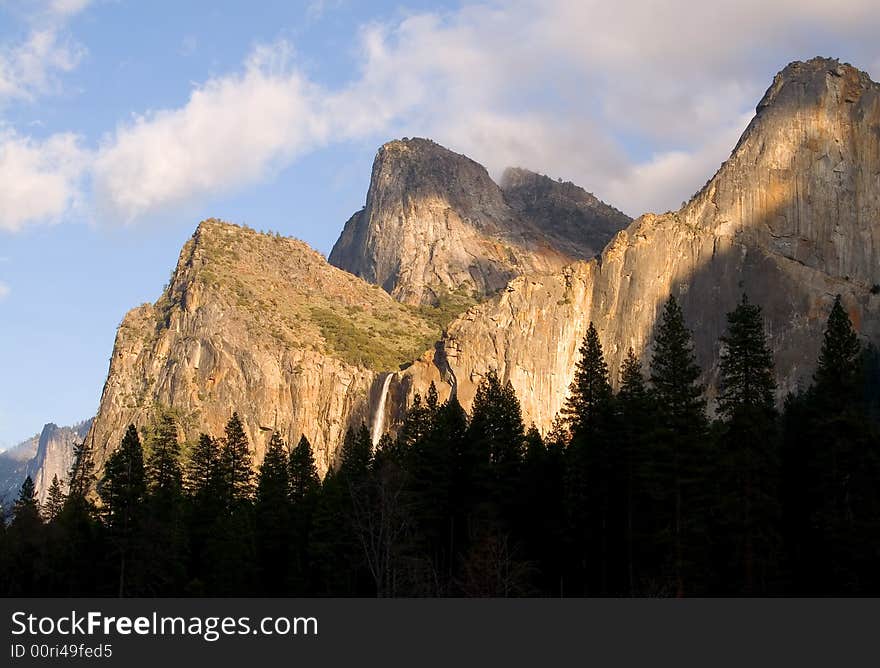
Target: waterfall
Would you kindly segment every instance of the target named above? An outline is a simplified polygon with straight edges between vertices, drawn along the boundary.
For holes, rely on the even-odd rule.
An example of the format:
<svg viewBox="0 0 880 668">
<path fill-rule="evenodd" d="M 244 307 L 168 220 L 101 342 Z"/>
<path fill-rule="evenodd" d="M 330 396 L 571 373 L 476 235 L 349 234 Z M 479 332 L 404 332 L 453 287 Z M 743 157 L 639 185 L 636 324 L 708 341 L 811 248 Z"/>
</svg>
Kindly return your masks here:
<svg viewBox="0 0 880 668">
<path fill-rule="evenodd" d="M 390 372 L 385 378 L 376 412 L 373 421 L 371 439 L 374 446 L 376 446 L 383 435 L 385 411 L 386 402 L 391 380 L 395 374 Z"/>
</svg>

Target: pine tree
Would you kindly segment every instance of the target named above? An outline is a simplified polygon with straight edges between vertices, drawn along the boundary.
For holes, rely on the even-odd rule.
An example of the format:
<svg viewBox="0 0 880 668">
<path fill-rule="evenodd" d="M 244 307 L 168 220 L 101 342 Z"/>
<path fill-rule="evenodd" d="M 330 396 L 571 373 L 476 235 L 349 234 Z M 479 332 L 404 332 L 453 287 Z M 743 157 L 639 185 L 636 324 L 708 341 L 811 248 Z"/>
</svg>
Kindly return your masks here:
<svg viewBox="0 0 880 668">
<path fill-rule="evenodd" d="M 311 580 L 309 558 L 311 543 L 311 535 L 315 513 L 321 490 L 321 484 L 310 443 L 303 434 L 296 447 L 291 451 L 288 464 L 289 470 L 289 492 L 292 520 L 292 549 L 289 580 L 290 586 L 294 593 L 300 594 L 306 592 Z"/>
<path fill-rule="evenodd" d="M 286 583 L 289 554 L 288 547 L 291 539 L 290 524 L 291 514 L 289 493 L 290 484 L 287 447 L 277 430 L 272 435 L 259 471 L 255 507 L 256 514 L 257 548 L 262 586 L 265 593 L 279 593 Z"/>
<path fill-rule="evenodd" d="M 220 466 L 220 448 L 217 440 L 203 432 L 190 452 L 185 472 L 185 487 L 187 495 L 187 519 L 190 554 L 190 570 L 195 576 L 191 585 L 194 591 L 201 591 L 205 584 L 202 577 L 206 569 L 205 558 L 206 549 L 213 532 L 217 529 L 218 518 L 224 514 L 225 508 Z"/>
<path fill-rule="evenodd" d="M 746 411 L 757 411 L 771 415 L 775 412 L 774 398 L 775 386 L 773 357 L 764 333 L 764 323 L 760 306 L 751 304 L 744 293 L 739 305 L 727 315 L 727 332 L 721 337 L 722 349 L 720 361 L 720 372 L 718 405 L 719 413 L 729 420 Z"/>
<path fill-rule="evenodd" d="M 358 429 L 348 428 L 340 452 L 338 469 L 329 471 L 323 483 L 320 501 L 316 507 L 314 530 L 314 555 L 322 591 L 350 594 L 367 593 L 370 589 L 371 577 L 365 563 L 363 547 L 356 523 L 355 507 L 365 507 L 370 497 L 370 471 L 372 456 L 372 443 L 368 428 L 362 423 Z"/>
<path fill-rule="evenodd" d="M 564 475 L 563 470 L 563 446 L 549 438 L 546 444 L 536 426 L 532 424 L 525 436 L 525 448 L 521 476 L 517 496 L 520 501 L 516 535 L 523 540 L 525 557 L 536 565 L 536 584 L 545 592 L 560 594 L 560 581 L 562 577 L 564 538 L 567 527 L 563 502 Z"/>
<path fill-rule="evenodd" d="M 340 461 L 338 473 L 342 482 L 350 487 L 360 485 L 366 478 L 371 464 L 373 446 L 367 425 L 362 422 L 357 431 L 350 427 L 346 433 L 340 453 Z"/>
<path fill-rule="evenodd" d="M 841 297 L 837 294 L 828 318 L 822 347 L 820 352 L 817 369 L 814 376 L 815 391 L 831 406 L 839 407 L 856 398 L 859 392 L 861 369 L 861 345 L 848 315 L 842 305 Z"/>
<path fill-rule="evenodd" d="M 180 588 L 185 577 L 184 566 L 188 549 L 183 491 L 183 478 L 180 460 L 181 447 L 178 426 L 173 413 L 169 410 L 161 410 L 146 432 L 149 455 L 147 460 L 148 500 L 149 508 L 144 531 L 150 538 L 143 550 L 145 564 L 150 568 L 150 573 L 145 577 L 152 586 L 148 593 L 157 594 L 172 593 Z"/>
<path fill-rule="evenodd" d="M 254 498 L 254 476 L 249 442 L 238 414 L 234 412 L 225 428 L 225 435 L 221 444 L 217 480 L 220 511 L 205 545 L 207 577 L 207 586 L 210 592 L 231 595 L 251 594 L 258 588 L 259 574 L 257 564 L 255 533 Z"/>
<path fill-rule="evenodd" d="M 591 321 L 579 351 L 580 356 L 562 413 L 572 435 L 566 453 L 566 503 L 569 528 L 571 564 L 569 585 L 575 590 L 581 590 L 585 593 L 608 593 L 619 588 L 619 577 L 611 571 L 620 563 L 619 545 L 616 539 L 614 516 L 620 511 L 614 495 L 615 479 L 619 474 L 619 455 L 613 442 L 614 406 L 612 390 L 603 350 L 596 328 Z"/>
<path fill-rule="evenodd" d="M 56 593 L 68 595 L 81 595 L 112 591 L 114 583 L 106 583 L 102 578 L 103 569 L 95 569 L 95 564 L 103 561 L 113 548 L 105 543 L 105 533 L 101 524 L 97 520 L 97 511 L 89 496 L 95 480 L 92 442 L 84 441 L 73 445 L 73 460 L 68 477 L 68 493 L 61 511 L 54 525 L 53 540 L 50 552 L 52 566 L 51 570 Z"/>
<path fill-rule="evenodd" d="M 656 580 L 658 575 L 653 539 L 657 532 L 653 522 L 654 516 L 653 499 L 656 495 L 657 476 L 654 467 L 656 459 L 653 449 L 655 442 L 654 408 L 651 395 L 646 385 L 641 362 L 630 347 L 620 369 L 620 387 L 617 397 L 617 406 L 619 417 L 615 433 L 618 441 L 621 459 L 622 487 L 621 491 L 625 496 L 622 502 L 622 510 L 624 514 L 625 574 L 626 591 L 632 596 L 641 592 L 645 581 Z"/>
<path fill-rule="evenodd" d="M 137 582 L 142 575 L 139 568 L 132 569 L 129 559 L 135 548 L 135 543 L 144 515 L 144 504 L 146 496 L 146 480 L 142 447 L 135 425 L 130 425 L 119 447 L 108 457 L 104 470 L 104 474 L 98 485 L 98 491 L 104 504 L 104 513 L 107 525 L 118 556 L 118 596 L 124 596 L 131 582 Z M 141 587 L 135 585 L 136 594 Z M 138 556 L 143 556 L 142 551 L 138 550 Z"/>
<path fill-rule="evenodd" d="M 70 483 L 68 487 L 68 502 L 79 504 L 85 503 L 94 480 L 94 466 L 92 446 L 84 441 L 80 443 L 75 443 L 73 447 L 73 460 L 68 477 Z"/>
<path fill-rule="evenodd" d="M 220 451 L 217 441 L 203 432 L 195 445 L 191 450 L 185 473 L 186 490 L 191 497 L 195 498 L 216 495 L 217 491 L 218 474 L 220 459 Z"/>
<path fill-rule="evenodd" d="M 252 500 L 253 494 L 253 473 L 249 443 L 240 419 L 237 413 L 233 413 L 225 428 L 225 437 L 222 443 L 220 454 L 220 479 L 222 483 L 222 493 L 228 509 L 232 509 L 235 505 Z"/>
<path fill-rule="evenodd" d="M 36 497 L 36 489 L 31 477 L 27 476 L 20 488 L 19 494 L 13 506 L 12 525 L 22 527 L 36 527 L 42 523 L 39 502 Z"/>
<path fill-rule="evenodd" d="M 721 339 L 722 346 L 719 387 L 718 410 L 723 419 L 720 436 L 721 455 L 719 471 L 720 493 L 720 536 L 716 542 L 725 564 L 733 570 L 722 578 L 728 588 L 749 593 L 767 590 L 775 573 L 779 546 L 778 465 L 773 357 L 765 338 L 761 307 L 751 304 L 744 294 L 741 302 L 727 317 L 727 331 Z"/>
<path fill-rule="evenodd" d="M 289 462 L 290 497 L 293 504 L 301 503 L 320 489 L 320 481 L 310 442 L 303 434 L 298 444 L 290 453 Z"/>
<path fill-rule="evenodd" d="M 817 590 L 836 594 L 861 592 L 880 585 L 876 567 L 876 546 L 880 540 L 880 497 L 876 482 L 880 473 L 880 442 L 876 425 L 871 422 L 862 391 L 862 353 L 859 339 L 838 295 L 829 314 L 813 386 L 805 398 L 809 409 L 810 436 L 806 456 L 809 462 L 807 473 L 809 525 L 812 529 L 807 538 L 806 553 L 810 555 L 809 571 L 814 573 L 814 586 Z"/>
<path fill-rule="evenodd" d="M 168 500 L 178 499 L 182 489 L 182 475 L 180 463 L 180 444 L 177 425 L 173 416 L 167 412 L 162 412 L 155 423 L 149 431 L 149 447 L 150 453 L 147 463 L 147 472 L 151 493 L 155 496 L 160 496 Z"/>
<path fill-rule="evenodd" d="M 502 383 L 495 370 L 491 370 L 479 384 L 475 395 L 467 438 L 471 446 L 479 455 L 480 461 L 476 470 L 486 476 L 484 483 L 491 506 L 489 510 L 494 520 L 500 522 L 502 531 L 509 530 L 515 517 L 516 490 L 523 458 L 524 432 L 520 403 L 510 382 Z"/>
<path fill-rule="evenodd" d="M 108 458 L 104 468 L 104 475 L 98 486 L 98 490 L 104 505 L 104 511 L 108 526 L 114 531 L 127 533 L 128 527 L 132 524 L 137 513 L 141 511 L 146 495 L 146 485 L 143 452 L 139 436 L 134 425 L 129 425 L 120 445 Z"/>
<path fill-rule="evenodd" d="M 609 417 L 612 394 L 608 371 L 598 333 L 591 321 L 586 335 L 579 349 L 580 358 L 576 366 L 575 376 L 570 388 L 562 412 L 568 423 L 573 436 L 577 437 L 580 432 L 587 436 L 592 436 L 605 426 Z"/>
<path fill-rule="evenodd" d="M 55 473 L 47 493 L 46 502 L 43 509 L 46 520 L 50 522 L 54 521 L 60 513 L 64 504 L 66 496 L 62 488 L 61 482 Z"/>
<path fill-rule="evenodd" d="M 45 552 L 44 537 L 44 528 L 40 515 L 40 505 L 36 497 L 35 485 L 28 475 L 20 487 L 19 495 L 13 506 L 12 520 L 8 530 L 8 539 L 11 545 L 10 554 L 11 568 L 10 581 L 12 593 L 31 595 L 39 593 L 42 588 L 44 556 Z"/>
<path fill-rule="evenodd" d="M 428 403 L 423 403 L 421 395 L 416 392 L 412 404 L 408 409 L 404 417 L 397 439 L 403 448 L 408 448 L 425 437 L 431 429 L 437 410 L 437 395 L 436 388 L 432 382 L 428 395 Z"/>
<path fill-rule="evenodd" d="M 682 311 L 673 295 L 666 302 L 657 331 L 651 365 L 651 381 L 656 399 L 659 446 L 657 468 L 665 498 L 659 499 L 658 510 L 665 515 L 667 526 L 665 531 L 670 537 L 669 559 L 674 590 L 678 596 L 705 587 L 707 567 L 706 538 L 709 498 L 706 482 L 711 479 L 708 469 L 710 461 L 707 445 L 707 423 L 702 386 L 698 382 L 701 371 L 696 362 L 690 333 L 685 325 Z"/>
</svg>

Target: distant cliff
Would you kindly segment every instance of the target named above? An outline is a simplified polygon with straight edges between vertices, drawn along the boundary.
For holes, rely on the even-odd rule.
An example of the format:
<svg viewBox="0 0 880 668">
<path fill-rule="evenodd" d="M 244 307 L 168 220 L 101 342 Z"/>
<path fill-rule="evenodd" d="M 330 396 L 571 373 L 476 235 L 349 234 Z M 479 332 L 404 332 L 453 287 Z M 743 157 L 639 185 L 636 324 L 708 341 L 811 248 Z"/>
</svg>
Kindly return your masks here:
<svg viewBox="0 0 880 668">
<path fill-rule="evenodd" d="M 23 481 L 28 475 L 34 480 L 38 501 L 44 501 L 53 478 L 56 474 L 66 490 L 68 474 L 73 460 L 74 445 L 83 441 L 91 426 L 93 420 L 87 420 L 70 427 L 60 427 L 51 423 L 45 425 L 40 433 L 9 450 L 0 453 L 0 502 L 5 510 L 9 509 L 16 499 Z"/>
</svg>

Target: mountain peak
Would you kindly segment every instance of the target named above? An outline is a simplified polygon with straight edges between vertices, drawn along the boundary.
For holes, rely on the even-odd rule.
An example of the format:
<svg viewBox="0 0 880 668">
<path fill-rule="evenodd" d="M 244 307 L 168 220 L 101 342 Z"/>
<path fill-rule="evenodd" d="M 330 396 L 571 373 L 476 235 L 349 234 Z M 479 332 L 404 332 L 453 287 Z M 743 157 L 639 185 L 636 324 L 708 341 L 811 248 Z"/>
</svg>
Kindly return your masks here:
<svg viewBox="0 0 880 668">
<path fill-rule="evenodd" d="M 836 102 L 853 103 L 859 100 L 864 91 L 880 88 L 867 73 L 847 63 L 842 63 L 836 58 L 816 57 L 806 61 L 794 61 L 781 70 L 774 78 L 773 82 L 757 106 L 758 114 L 769 108 L 777 106 L 785 107 L 792 104 L 802 104 L 807 101 L 817 103 L 829 93 L 834 94 Z"/>
<path fill-rule="evenodd" d="M 351 216 L 329 257 L 331 263 L 383 288 L 400 301 L 414 304 L 436 304 L 447 293 L 457 292 L 479 297 L 499 292 L 510 279 L 523 273 L 552 271 L 575 260 L 592 257 L 630 220 L 572 184 L 564 187 L 544 177 L 539 187 L 523 174 L 512 189 L 502 190 L 481 164 L 425 138 L 389 141 L 377 151 L 365 208 Z M 551 196 L 561 204 L 550 217 L 533 215 L 535 199 Z M 591 209 L 584 228 L 577 211 Z"/>
</svg>

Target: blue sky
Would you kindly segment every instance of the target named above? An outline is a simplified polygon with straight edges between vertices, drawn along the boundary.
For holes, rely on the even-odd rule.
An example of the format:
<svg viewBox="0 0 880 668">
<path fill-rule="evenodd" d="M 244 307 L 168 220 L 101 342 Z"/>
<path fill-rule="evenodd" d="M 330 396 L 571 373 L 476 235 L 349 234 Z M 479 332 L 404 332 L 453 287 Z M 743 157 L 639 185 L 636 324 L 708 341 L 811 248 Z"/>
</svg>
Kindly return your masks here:
<svg viewBox="0 0 880 668">
<path fill-rule="evenodd" d="M 775 72 L 790 61 L 820 55 L 836 56 L 880 76 L 879 20 L 874 1 L 789 0 L 700 3 L 683 0 L 601 2 L 556 0 L 445 2 L 281 2 L 135 2 L 131 0 L 0 0 L 0 447 L 17 443 L 50 421 L 65 425 L 93 415 L 97 407 L 117 326 L 128 309 L 159 296 L 183 244 L 202 218 L 213 216 L 302 238 L 326 254 L 348 216 L 363 204 L 375 148 L 394 136 L 429 136 L 484 163 L 494 176 L 511 163 L 573 180 L 631 214 L 676 207 L 706 181 L 729 152 Z"/>
</svg>

